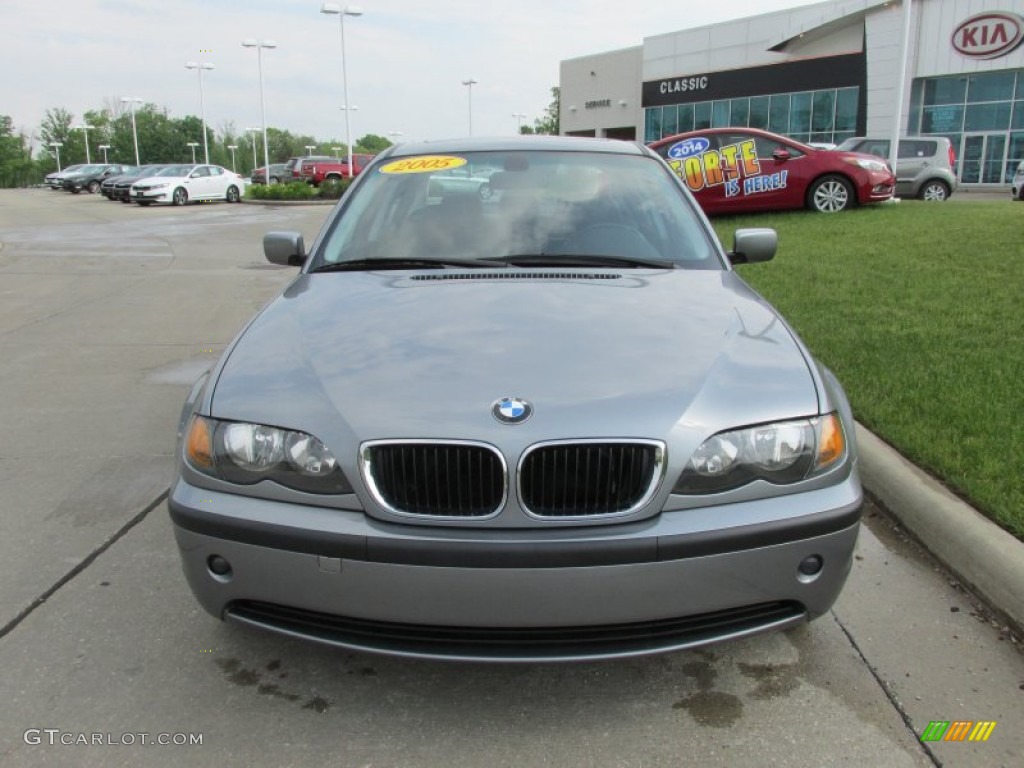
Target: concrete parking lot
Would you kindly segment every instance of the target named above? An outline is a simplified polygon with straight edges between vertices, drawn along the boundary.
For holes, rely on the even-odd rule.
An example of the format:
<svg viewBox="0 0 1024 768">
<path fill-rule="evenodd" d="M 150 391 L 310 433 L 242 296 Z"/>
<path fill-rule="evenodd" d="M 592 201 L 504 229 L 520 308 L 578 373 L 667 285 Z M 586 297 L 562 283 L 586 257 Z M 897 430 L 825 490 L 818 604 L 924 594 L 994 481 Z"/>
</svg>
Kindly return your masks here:
<svg viewBox="0 0 1024 768">
<path fill-rule="evenodd" d="M 1016 640 L 941 568 L 871 506 L 850 580 L 833 613 L 804 628 L 697 651 L 600 664 L 495 666 L 425 663 L 349 653 L 222 624 L 197 608 L 181 573 L 165 505 L 178 413 L 192 380 L 214 360 L 251 315 L 290 280 L 295 271 L 264 262 L 259 238 L 270 229 L 298 229 L 311 242 L 330 208 L 212 204 L 149 209 L 45 190 L 0 192 L 0 477 L 0 675 L 0 764 L 5 766 L 232 765 L 437 766 L 742 766 L 746 765 L 1017 766 L 1024 754 L 1024 657 Z M 930 721 L 996 721 L 985 743 L 919 741 Z"/>
</svg>

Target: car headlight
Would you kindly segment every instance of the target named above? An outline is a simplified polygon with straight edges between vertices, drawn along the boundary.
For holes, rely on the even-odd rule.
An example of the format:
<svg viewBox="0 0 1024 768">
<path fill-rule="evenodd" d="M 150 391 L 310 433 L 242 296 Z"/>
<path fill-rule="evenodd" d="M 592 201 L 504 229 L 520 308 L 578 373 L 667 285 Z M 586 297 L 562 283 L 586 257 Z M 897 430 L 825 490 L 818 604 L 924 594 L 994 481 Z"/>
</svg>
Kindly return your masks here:
<svg viewBox="0 0 1024 768">
<path fill-rule="evenodd" d="M 193 415 L 189 423 L 184 442 L 184 457 L 190 467 L 204 474 L 241 485 L 252 485 L 264 480 L 270 480 L 284 486 L 307 493 L 334 494 L 353 493 L 352 489 L 331 452 L 319 439 L 307 433 L 252 423 L 222 421 Z"/>
<path fill-rule="evenodd" d="M 846 442 L 841 421 L 836 413 L 832 413 L 816 418 L 767 424 L 716 434 L 704 441 L 692 455 L 673 490 L 677 494 L 705 494 L 734 489 L 758 479 L 777 484 L 791 484 L 824 472 L 839 462 L 846 455 Z"/>
<path fill-rule="evenodd" d="M 855 165 L 865 170 L 876 172 L 884 172 L 889 170 L 888 164 L 880 160 L 875 160 L 868 158 L 857 158 L 849 157 L 844 159 L 845 162 Z"/>
<path fill-rule="evenodd" d="M 167 188 L 171 184 L 167 183 L 161 183 L 157 184 L 153 184 L 149 186 L 149 190 L 155 190 Z"/>
</svg>

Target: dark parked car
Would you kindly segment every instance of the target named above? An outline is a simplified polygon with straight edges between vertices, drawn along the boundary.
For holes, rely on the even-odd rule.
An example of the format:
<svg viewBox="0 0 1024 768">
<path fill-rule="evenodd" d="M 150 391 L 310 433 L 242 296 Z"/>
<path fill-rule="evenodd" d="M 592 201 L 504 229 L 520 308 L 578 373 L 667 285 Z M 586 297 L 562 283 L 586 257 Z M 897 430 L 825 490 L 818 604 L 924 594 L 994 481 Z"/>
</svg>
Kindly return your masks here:
<svg viewBox="0 0 1024 768">
<path fill-rule="evenodd" d="M 169 509 L 187 580 L 201 605 L 215 617 L 347 648 L 416 657 L 491 661 L 581 660 L 655 653 L 791 627 L 829 612 L 851 568 L 862 502 L 850 408 L 841 386 L 772 307 L 737 275 L 733 264 L 771 260 L 778 240 L 772 229 L 740 229 L 728 254 L 682 182 L 652 150 L 623 141 L 535 136 L 403 144 L 386 151 L 360 174 L 328 218 L 311 254 L 299 232 L 269 232 L 263 246 L 270 263 L 301 265 L 295 280 L 251 321 L 192 390 L 183 409 Z M 466 166 L 492 168 L 486 200 L 471 186 L 432 195 L 434 177 Z"/>
<path fill-rule="evenodd" d="M 862 204 L 888 200 L 893 196 L 895 177 L 885 162 L 870 155 L 814 148 L 783 136 L 752 128 L 716 128 L 680 134 L 654 142 L 650 146 L 669 163 L 695 196 L 706 214 L 721 214 L 806 208 L 823 212 L 837 212 Z"/>
<path fill-rule="evenodd" d="M 90 164 L 82 167 L 71 173 L 64 174 L 61 181 L 64 190 L 77 194 L 84 190 L 90 193 L 95 193 L 100 190 L 101 185 L 104 180 L 112 176 L 124 173 L 131 169 L 131 166 L 116 164 Z"/>
<path fill-rule="evenodd" d="M 111 178 L 104 182 L 101 189 L 110 200 L 125 203 L 131 203 L 129 196 L 131 185 L 140 180 L 152 176 L 167 167 L 171 164 L 151 164 L 135 168 L 130 172 Z"/>
<path fill-rule="evenodd" d="M 286 164 L 280 163 L 270 165 L 269 184 L 280 183 L 289 180 L 289 175 Z M 256 184 L 268 184 L 266 171 L 264 167 L 260 167 L 253 170 L 251 177 L 251 183 Z"/>
<path fill-rule="evenodd" d="M 64 175 L 73 173 L 84 167 L 86 164 L 75 164 L 66 167 L 59 171 L 56 171 L 46 175 L 44 181 L 47 186 L 56 191 L 62 189 L 62 180 Z"/>
</svg>

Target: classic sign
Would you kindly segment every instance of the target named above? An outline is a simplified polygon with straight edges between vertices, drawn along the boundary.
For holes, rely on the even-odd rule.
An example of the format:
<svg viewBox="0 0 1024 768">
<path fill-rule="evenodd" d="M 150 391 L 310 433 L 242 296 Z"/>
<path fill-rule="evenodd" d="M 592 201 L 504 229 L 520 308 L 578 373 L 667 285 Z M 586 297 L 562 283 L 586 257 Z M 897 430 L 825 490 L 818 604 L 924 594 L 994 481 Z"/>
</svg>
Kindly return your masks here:
<svg viewBox="0 0 1024 768">
<path fill-rule="evenodd" d="M 981 59 L 997 58 L 1007 54 L 1019 46 L 1024 38 L 1024 18 L 1016 14 L 1005 12 L 987 12 L 970 17 L 957 26 L 952 36 L 952 45 L 957 52 L 964 56 Z"/>
</svg>

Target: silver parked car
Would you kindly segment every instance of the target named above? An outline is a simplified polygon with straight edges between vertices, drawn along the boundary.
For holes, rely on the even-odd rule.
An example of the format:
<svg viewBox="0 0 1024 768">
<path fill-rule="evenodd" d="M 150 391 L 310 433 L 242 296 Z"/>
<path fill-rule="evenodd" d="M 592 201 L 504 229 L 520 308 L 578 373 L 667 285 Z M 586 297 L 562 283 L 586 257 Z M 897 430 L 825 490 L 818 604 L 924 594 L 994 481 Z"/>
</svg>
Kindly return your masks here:
<svg viewBox="0 0 1024 768">
<path fill-rule="evenodd" d="M 896 173 L 898 195 L 936 201 L 945 201 L 957 188 L 958 184 L 955 169 L 955 153 L 949 138 L 932 136 L 902 138 L 899 143 Z M 890 138 L 876 138 L 853 137 L 842 142 L 836 149 L 870 154 L 889 160 Z"/>
<path fill-rule="evenodd" d="M 307 253 L 300 233 L 272 231 L 263 240 L 269 262 L 301 266 L 295 280 L 251 321 L 192 391 L 183 409 L 169 509 L 187 580 L 202 607 L 219 618 L 351 649 L 422 658 L 503 661 L 579 660 L 638 655 L 691 647 L 796 625 L 824 614 L 836 600 L 850 570 L 862 506 L 850 407 L 837 379 L 817 361 L 779 314 L 737 275 L 733 264 L 771 260 L 777 246 L 774 230 L 739 230 L 727 254 L 690 194 L 661 158 L 637 144 L 560 136 L 401 144 L 384 152 L 356 179 Z M 491 167 L 490 194 L 430 183 L 436 176 L 464 166 Z"/>
<path fill-rule="evenodd" d="M 1012 200 L 1024 200 L 1024 161 L 1020 161 L 1017 166 L 1014 174 L 1012 178 L 1011 193 Z"/>
</svg>

